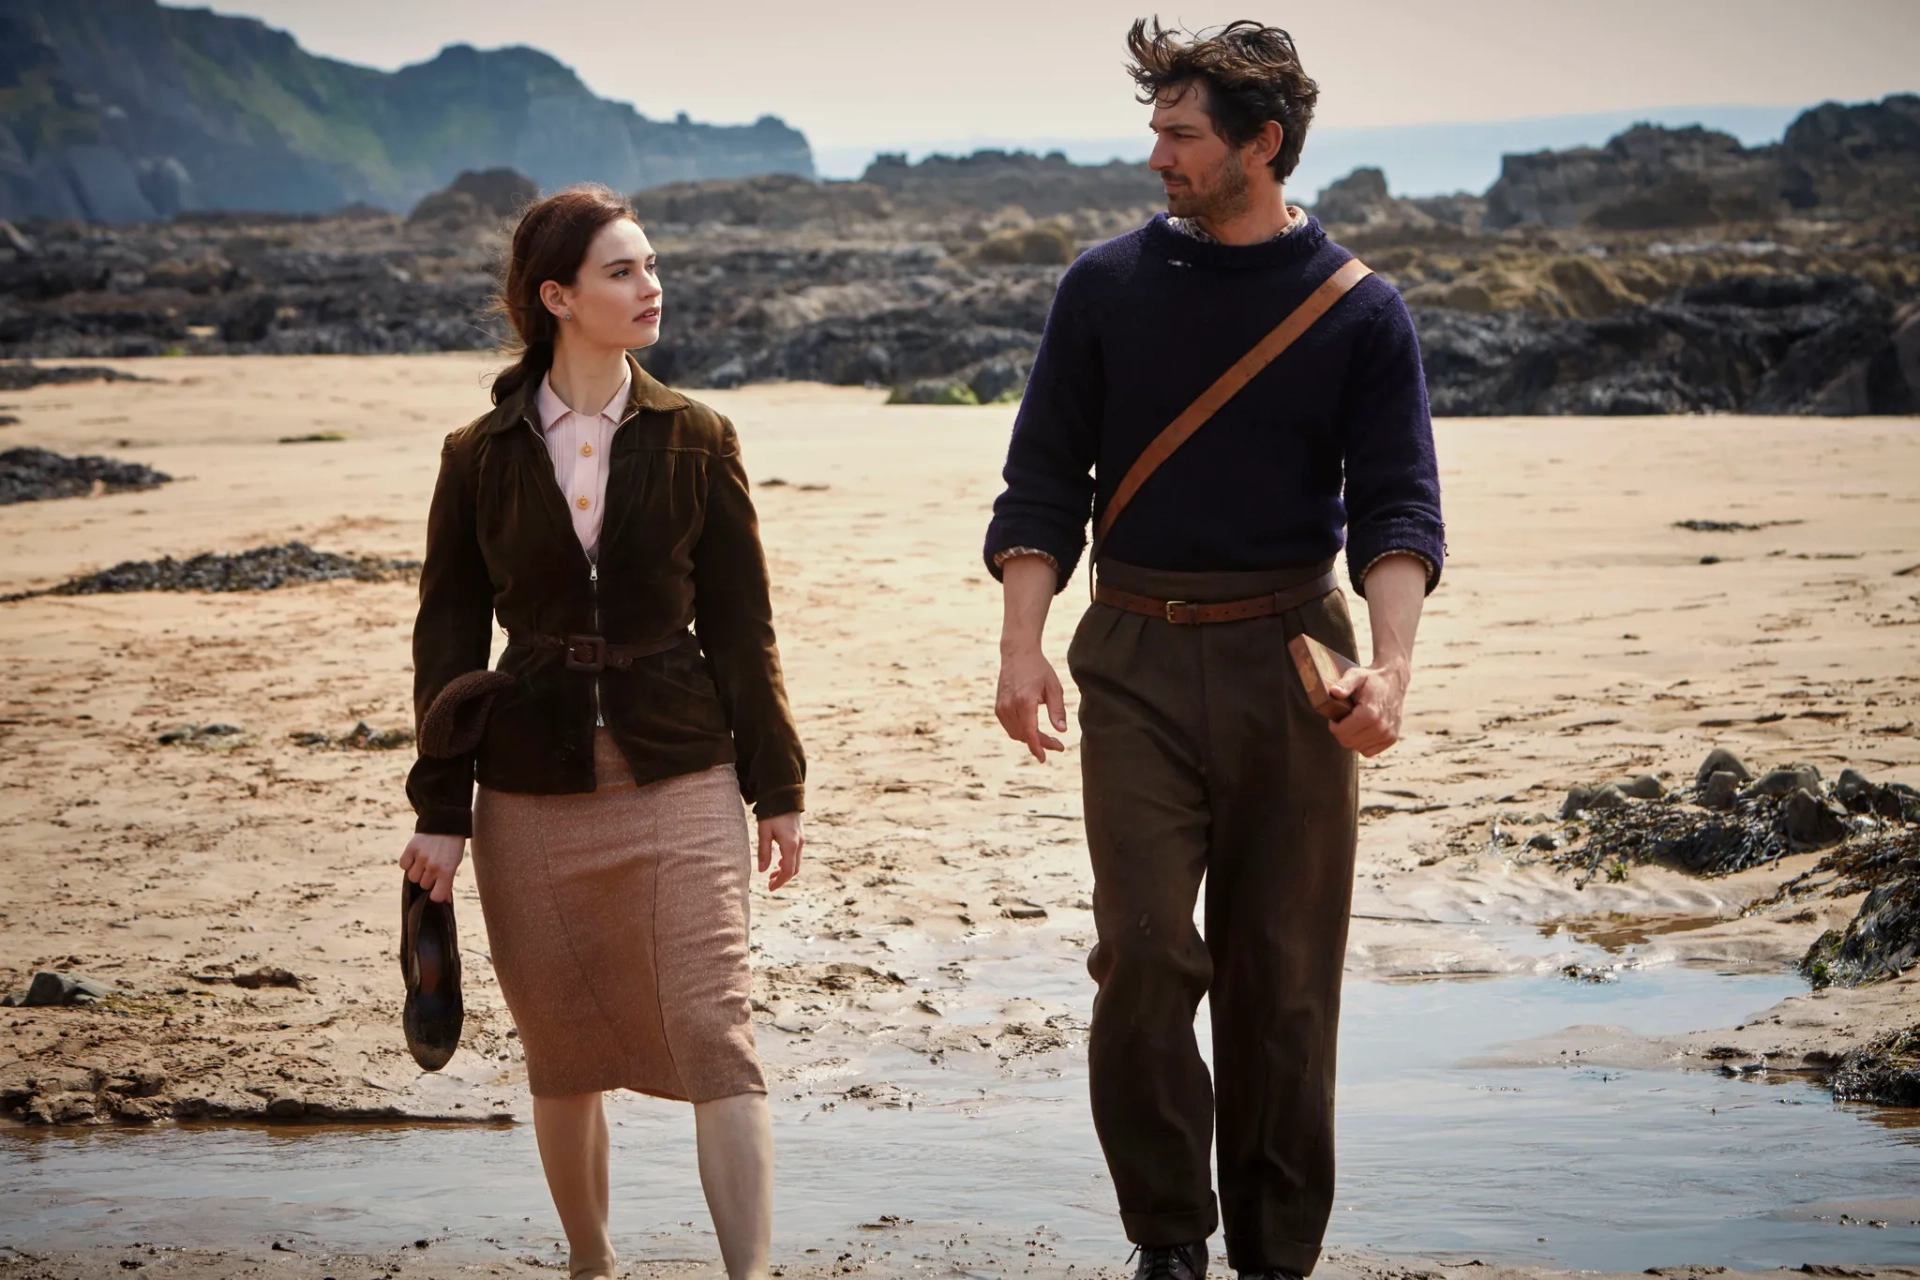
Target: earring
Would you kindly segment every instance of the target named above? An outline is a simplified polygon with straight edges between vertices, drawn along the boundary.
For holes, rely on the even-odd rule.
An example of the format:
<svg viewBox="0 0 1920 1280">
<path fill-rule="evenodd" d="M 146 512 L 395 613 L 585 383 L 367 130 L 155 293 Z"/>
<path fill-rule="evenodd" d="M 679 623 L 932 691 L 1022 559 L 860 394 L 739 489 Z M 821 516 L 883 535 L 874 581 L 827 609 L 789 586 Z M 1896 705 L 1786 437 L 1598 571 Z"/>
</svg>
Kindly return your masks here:
<svg viewBox="0 0 1920 1280">
<path fill-rule="evenodd" d="M 573 314 L 569 311 L 562 316 L 563 321 L 571 321 L 573 318 Z"/>
</svg>

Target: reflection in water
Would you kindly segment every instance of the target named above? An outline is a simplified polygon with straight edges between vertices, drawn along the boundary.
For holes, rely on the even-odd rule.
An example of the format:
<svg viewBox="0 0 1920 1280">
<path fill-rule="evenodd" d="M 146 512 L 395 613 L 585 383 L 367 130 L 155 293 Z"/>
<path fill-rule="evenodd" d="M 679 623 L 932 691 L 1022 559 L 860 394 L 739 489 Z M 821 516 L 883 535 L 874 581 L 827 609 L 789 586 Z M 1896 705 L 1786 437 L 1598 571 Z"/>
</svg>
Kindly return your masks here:
<svg viewBox="0 0 1920 1280">
<path fill-rule="evenodd" d="M 1470 983 L 1350 984 L 1341 1046 L 1341 1187 L 1330 1243 L 1403 1255 L 1476 1256 L 1620 1271 L 1685 1262 L 1741 1267 L 1888 1262 L 1920 1256 L 1920 1225 L 1890 1213 L 1883 1228 L 1852 1230 L 1852 1205 L 1889 1205 L 1920 1183 L 1920 1123 L 1907 1113 L 1838 1105 L 1802 1080 L 1769 1084 L 1698 1073 L 1455 1066 L 1492 1046 L 1580 1023 L 1611 1023 L 1654 1034 L 1712 1025 L 1764 1008 L 1801 985 L 1785 975 L 1733 977 L 1669 968 L 1626 971 L 1618 982 L 1583 985 L 1537 976 Z M 538 1173 L 531 1129 L 336 1127 L 8 1133 L 0 1143 L 0 1236 L 23 1248 L 62 1242 L 266 1243 L 375 1252 L 430 1236 L 439 1256 L 553 1256 L 559 1237 Z M 940 1065 L 883 1044 L 830 1080 L 775 1089 L 780 1161 L 778 1256 L 833 1244 L 990 1270 L 1032 1250 L 1059 1263 L 1114 1263 L 1126 1253 L 1087 1112 L 1083 1051 L 1002 1062 L 987 1055 L 948 1055 Z M 629 1260 L 714 1256 L 697 1182 L 690 1109 L 627 1095 L 614 1102 L 616 1242 Z M 1069 1001 L 1083 1018 L 1091 996 L 1076 954 L 1065 948 L 965 956 L 968 992 L 991 1001 L 1012 994 Z M 853 1087 L 908 1107 L 866 1105 Z"/>
<path fill-rule="evenodd" d="M 1664 916 L 1611 912 L 1590 915 L 1561 917 L 1541 922 L 1537 927 L 1541 937 L 1551 938 L 1563 933 L 1581 943 L 1599 947 L 1611 954 L 1617 954 L 1631 947 L 1644 945 L 1653 937 L 1689 932 L 1707 928 L 1723 922 L 1724 918 L 1719 916 L 1685 915 Z"/>
</svg>

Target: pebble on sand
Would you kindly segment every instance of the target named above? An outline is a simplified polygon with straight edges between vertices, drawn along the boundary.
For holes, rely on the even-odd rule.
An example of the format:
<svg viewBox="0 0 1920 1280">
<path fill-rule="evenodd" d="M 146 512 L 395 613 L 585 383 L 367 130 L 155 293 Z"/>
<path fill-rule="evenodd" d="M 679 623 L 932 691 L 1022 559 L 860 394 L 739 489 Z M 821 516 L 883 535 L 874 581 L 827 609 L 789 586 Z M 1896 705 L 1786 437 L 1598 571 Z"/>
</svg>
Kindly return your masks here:
<svg viewBox="0 0 1920 1280">
<path fill-rule="evenodd" d="M 91 1004 L 114 993 L 113 986 L 79 975 L 46 970 L 35 973 L 26 991 L 22 993 L 9 993 L 0 997 L 0 1007 L 37 1007 Z"/>
</svg>

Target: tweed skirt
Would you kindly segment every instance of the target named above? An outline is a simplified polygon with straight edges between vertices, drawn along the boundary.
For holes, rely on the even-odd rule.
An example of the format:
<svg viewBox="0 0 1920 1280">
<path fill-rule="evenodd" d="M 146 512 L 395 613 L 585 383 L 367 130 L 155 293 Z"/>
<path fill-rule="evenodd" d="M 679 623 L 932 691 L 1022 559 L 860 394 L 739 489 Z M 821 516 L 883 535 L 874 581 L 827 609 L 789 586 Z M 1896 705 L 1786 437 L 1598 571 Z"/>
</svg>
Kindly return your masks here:
<svg viewBox="0 0 1920 1280">
<path fill-rule="evenodd" d="M 531 1093 L 558 1096 L 622 1088 L 694 1103 L 766 1090 L 750 1024 L 748 941 L 750 843 L 734 766 L 728 764 L 639 787 L 606 729 L 595 737 L 597 789 L 581 795 L 535 795 L 479 789 L 473 824 L 473 863 L 496 975 L 524 1048 Z"/>
</svg>

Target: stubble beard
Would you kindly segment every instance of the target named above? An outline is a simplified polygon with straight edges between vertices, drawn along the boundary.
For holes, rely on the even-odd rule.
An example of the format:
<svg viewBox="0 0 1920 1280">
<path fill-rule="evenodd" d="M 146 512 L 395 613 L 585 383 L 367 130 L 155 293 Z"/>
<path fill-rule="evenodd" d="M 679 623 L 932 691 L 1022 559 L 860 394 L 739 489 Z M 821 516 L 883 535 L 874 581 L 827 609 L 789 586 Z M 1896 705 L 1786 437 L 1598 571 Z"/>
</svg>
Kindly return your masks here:
<svg viewBox="0 0 1920 1280">
<path fill-rule="evenodd" d="M 1168 213 L 1174 217 L 1193 218 L 1213 225 L 1244 213 L 1251 207 L 1250 182 L 1234 155 L 1228 154 L 1203 182 L 1197 180 L 1177 191 L 1168 193 Z"/>
</svg>

